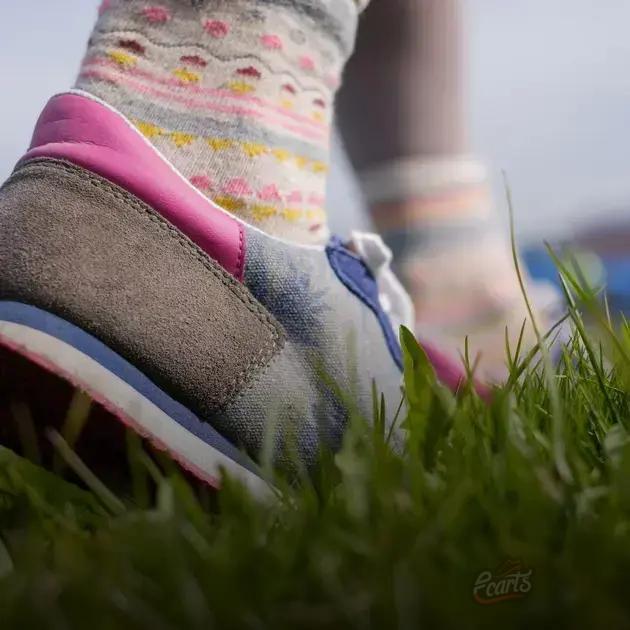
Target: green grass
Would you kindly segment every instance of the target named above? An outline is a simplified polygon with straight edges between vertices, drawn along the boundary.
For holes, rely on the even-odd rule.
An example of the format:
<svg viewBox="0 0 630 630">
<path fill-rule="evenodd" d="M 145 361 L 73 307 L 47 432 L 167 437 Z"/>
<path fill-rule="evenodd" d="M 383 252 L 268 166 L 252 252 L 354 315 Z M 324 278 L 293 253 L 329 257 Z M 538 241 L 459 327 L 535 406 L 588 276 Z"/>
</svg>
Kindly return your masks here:
<svg viewBox="0 0 630 630">
<path fill-rule="evenodd" d="M 408 411 L 400 420 L 408 433 L 402 453 L 391 450 L 378 403 L 371 423 L 355 416 L 339 455 L 323 454 L 317 474 L 294 485 L 278 478 L 278 501 L 260 505 L 229 479 L 218 496 L 195 492 L 171 466 L 155 464 L 132 438 L 129 447 L 134 492 L 118 498 L 85 471 L 81 473 L 91 490 L 82 490 L 4 450 L 0 454 L 0 628 L 152 628 L 346 628 L 630 627 L 630 438 L 630 328 L 623 323 L 616 332 L 592 296 L 567 274 L 575 336 L 559 364 L 511 349 L 511 380 L 486 404 L 469 389 L 455 397 L 438 385 L 425 357 L 409 333 L 404 333 Z M 532 570 L 530 592 L 520 599 L 482 606 L 473 599 L 473 587 L 479 574 L 514 558 Z M 575 303 L 592 317 L 594 332 L 588 332 Z M 73 459 L 62 441 L 56 440 L 62 456 Z"/>
</svg>

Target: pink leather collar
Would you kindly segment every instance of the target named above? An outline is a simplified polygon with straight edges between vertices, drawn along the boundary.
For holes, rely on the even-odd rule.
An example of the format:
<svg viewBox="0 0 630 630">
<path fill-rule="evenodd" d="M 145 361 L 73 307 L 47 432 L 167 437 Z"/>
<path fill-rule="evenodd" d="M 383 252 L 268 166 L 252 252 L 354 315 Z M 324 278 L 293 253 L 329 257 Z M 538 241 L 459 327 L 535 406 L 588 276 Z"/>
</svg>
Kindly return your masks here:
<svg viewBox="0 0 630 630">
<path fill-rule="evenodd" d="M 103 177 L 133 194 L 152 208 L 189 238 L 238 280 L 242 280 L 245 257 L 245 237 L 243 225 L 193 189 L 145 140 L 124 118 L 105 106 L 87 97 L 76 94 L 64 94 L 53 98 L 45 108 L 38 121 L 30 148 L 20 163 L 36 158 L 44 157 L 65 160 Z"/>
</svg>

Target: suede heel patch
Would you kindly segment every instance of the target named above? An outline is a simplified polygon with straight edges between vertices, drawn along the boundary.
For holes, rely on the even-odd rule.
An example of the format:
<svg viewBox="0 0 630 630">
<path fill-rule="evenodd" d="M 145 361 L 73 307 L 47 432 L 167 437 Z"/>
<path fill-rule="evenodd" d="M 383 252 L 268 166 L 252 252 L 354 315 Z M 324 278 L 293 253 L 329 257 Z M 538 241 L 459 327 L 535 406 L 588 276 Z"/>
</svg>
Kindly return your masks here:
<svg viewBox="0 0 630 630">
<path fill-rule="evenodd" d="M 147 376 L 196 413 L 206 418 L 226 406 L 238 393 L 253 383 L 285 345 L 285 333 L 281 325 L 255 300 L 251 293 L 174 227 L 141 201 L 116 185 L 73 165 L 55 160 L 33 160 L 18 169 L 0 191 L 0 298 L 23 302 L 50 311 L 91 333 L 144 372 Z"/>
</svg>

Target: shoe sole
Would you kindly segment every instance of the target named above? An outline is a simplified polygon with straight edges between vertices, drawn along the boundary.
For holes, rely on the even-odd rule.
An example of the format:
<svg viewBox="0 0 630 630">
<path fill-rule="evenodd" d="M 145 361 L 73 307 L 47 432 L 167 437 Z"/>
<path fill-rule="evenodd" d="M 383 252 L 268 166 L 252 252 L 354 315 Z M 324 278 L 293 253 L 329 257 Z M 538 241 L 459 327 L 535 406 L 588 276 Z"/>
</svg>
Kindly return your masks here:
<svg viewBox="0 0 630 630">
<path fill-rule="evenodd" d="M 166 452 L 185 469 L 214 488 L 220 488 L 220 480 L 224 472 L 245 485 L 255 497 L 265 498 L 271 495 L 271 488 L 253 462 L 209 425 L 172 398 L 132 365 L 97 339 L 70 323 L 52 314 L 28 305 L 14 302 L 0 301 L 0 346 L 18 354 L 47 371 L 55 374 L 87 394 L 127 427 L 150 442 L 156 448 Z"/>
</svg>

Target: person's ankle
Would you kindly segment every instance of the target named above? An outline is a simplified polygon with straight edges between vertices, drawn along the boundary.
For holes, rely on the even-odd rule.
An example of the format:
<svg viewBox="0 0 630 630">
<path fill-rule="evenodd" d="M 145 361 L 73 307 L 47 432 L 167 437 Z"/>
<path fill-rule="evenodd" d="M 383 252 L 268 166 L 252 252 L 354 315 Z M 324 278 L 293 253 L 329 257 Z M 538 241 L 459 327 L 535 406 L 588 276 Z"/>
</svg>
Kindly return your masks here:
<svg viewBox="0 0 630 630">
<path fill-rule="evenodd" d="M 162 0 L 154 6 L 135 0 L 112 0 L 103 4 L 76 87 L 101 98 L 127 116 L 198 189 L 229 211 L 271 233 L 300 242 L 321 242 L 328 237 L 325 203 L 330 124 L 339 76 L 353 43 L 357 18 L 354 0 L 343 0 L 312 18 L 291 5 L 242 0 L 199 7 L 176 0 Z"/>
</svg>

